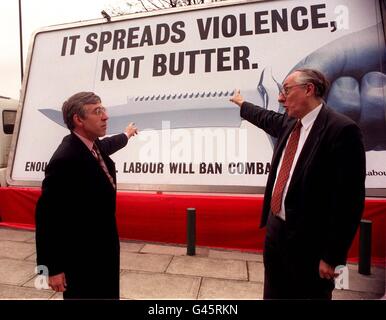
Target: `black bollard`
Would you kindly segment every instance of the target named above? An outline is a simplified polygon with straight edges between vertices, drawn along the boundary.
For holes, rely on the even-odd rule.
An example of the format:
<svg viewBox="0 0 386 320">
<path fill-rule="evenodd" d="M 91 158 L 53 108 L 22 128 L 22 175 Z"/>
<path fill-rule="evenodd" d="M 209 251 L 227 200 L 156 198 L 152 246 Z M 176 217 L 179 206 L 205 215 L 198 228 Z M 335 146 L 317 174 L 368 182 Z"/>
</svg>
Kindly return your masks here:
<svg viewBox="0 0 386 320">
<path fill-rule="evenodd" d="M 368 220 L 361 220 L 360 226 L 359 247 L 359 256 L 358 273 L 365 275 L 371 275 L 371 240 L 372 222 Z"/>
<path fill-rule="evenodd" d="M 194 208 L 187 208 L 187 255 L 191 256 L 195 255 L 196 229 L 196 209 Z"/>
</svg>

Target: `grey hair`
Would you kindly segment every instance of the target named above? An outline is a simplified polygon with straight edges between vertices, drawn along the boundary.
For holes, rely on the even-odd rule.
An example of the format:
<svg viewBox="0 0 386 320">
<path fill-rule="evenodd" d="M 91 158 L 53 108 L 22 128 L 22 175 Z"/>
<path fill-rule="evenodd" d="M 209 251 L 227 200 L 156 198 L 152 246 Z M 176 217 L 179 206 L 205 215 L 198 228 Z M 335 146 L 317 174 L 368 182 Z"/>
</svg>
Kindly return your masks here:
<svg viewBox="0 0 386 320">
<path fill-rule="evenodd" d="M 314 85 L 315 89 L 315 96 L 321 98 L 323 98 L 326 93 L 328 90 L 330 84 L 328 80 L 320 71 L 314 69 L 309 69 L 305 68 L 301 69 L 294 70 L 300 72 L 300 74 L 295 81 L 297 83 L 302 84 L 311 83 Z"/>
<path fill-rule="evenodd" d="M 73 116 L 76 114 L 83 118 L 85 117 L 85 111 L 83 106 L 87 104 L 93 104 L 100 103 L 101 101 L 100 97 L 95 94 L 96 93 L 90 92 L 80 92 L 73 95 L 69 98 L 63 103 L 62 110 L 63 118 L 64 122 L 71 131 L 76 127 L 73 120 Z"/>
</svg>

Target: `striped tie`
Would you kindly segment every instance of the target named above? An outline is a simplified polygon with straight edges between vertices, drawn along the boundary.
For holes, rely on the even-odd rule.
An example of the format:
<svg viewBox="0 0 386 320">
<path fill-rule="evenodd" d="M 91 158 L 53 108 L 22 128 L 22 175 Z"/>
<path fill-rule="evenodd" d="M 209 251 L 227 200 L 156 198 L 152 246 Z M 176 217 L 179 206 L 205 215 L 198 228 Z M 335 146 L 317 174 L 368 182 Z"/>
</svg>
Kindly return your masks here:
<svg viewBox="0 0 386 320">
<path fill-rule="evenodd" d="M 271 210 L 274 215 L 278 214 L 281 210 L 282 198 L 284 189 L 287 183 L 294 158 L 297 148 L 300 135 L 300 131 L 302 125 L 300 120 L 298 120 L 291 134 L 286 147 L 281 166 L 275 185 L 271 201 Z"/>
<path fill-rule="evenodd" d="M 101 167 L 105 173 L 108 178 L 114 189 L 116 189 L 116 186 L 112 177 L 109 172 L 107 167 L 99 150 L 99 149 L 95 143 L 93 145 L 93 151 L 95 152 L 94 156 L 96 153 L 96 157 Z"/>
</svg>

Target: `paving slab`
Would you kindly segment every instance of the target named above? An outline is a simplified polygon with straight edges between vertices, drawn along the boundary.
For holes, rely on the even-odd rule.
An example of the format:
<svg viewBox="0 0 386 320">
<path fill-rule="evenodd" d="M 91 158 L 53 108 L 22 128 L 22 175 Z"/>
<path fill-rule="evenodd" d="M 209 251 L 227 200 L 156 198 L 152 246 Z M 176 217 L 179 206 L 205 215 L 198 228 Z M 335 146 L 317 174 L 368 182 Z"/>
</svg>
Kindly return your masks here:
<svg viewBox="0 0 386 320">
<path fill-rule="evenodd" d="M 36 243 L 35 239 L 35 235 L 34 235 L 29 239 L 24 242 L 31 243 L 35 244 Z"/>
<path fill-rule="evenodd" d="M 51 291 L 43 290 L 38 290 L 34 288 L 22 287 L 10 285 L 0 284 L 0 299 L 11 299 L 22 300 L 27 299 L 31 300 L 38 299 L 42 299 L 46 300 L 51 298 L 55 292 Z"/>
<path fill-rule="evenodd" d="M 186 256 L 186 247 L 182 245 L 155 243 L 149 243 L 134 241 L 121 241 L 121 299 L 261 299 L 263 291 L 264 271 L 261 254 L 205 247 L 196 247 L 196 256 Z M 8 228 L 0 228 L 0 299 L 62 299 L 62 293 L 55 293 L 51 290 L 36 290 L 35 285 L 35 271 L 36 257 L 33 231 L 16 230 Z M 370 276 L 358 274 L 358 264 L 348 264 L 349 272 L 349 290 L 333 290 L 333 299 L 340 300 L 351 300 L 386 299 L 385 290 L 385 268 L 372 267 Z"/>
<path fill-rule="evenodd" d="M 192 256 L 175 256 L 166 271 L 167 273 L 176 274 L 180 274 L 197 276 L 218 278 L 222 278 L 238 280 L 247 280 L 248 278 L 247 270 L 245 261 L 231 260 L 225 260 Z"/>
<path fill-rule="evenodd" d="M 371 268 L 371 272 L 370 276 L 377 279 L 385 279 L 386 273 L 386 268 L 384 267 L 372 266 Z M 358 271 L 358 264 L 347 264 L 349 271 L 355 273 L 360 274 Z"/>
<path fill-rule="evenodd" d="M 35 264 L 36 262 L 36 256 L 37 258 L 36 252 L 32 254 L 26 258 L 25 259 L 25 260 L 34 262 Z"/>
<path fill-rule="evenodd" d="M 121 252 L 140 252 L 142 248 L 143 248 L 145 244 L 142 243 L 132 242 L 121 241 L 120 244 L 120 248 Z"/>
<path fill-rule="evenodd" d="M 348 290 L 340 290 L 334 289 L 332 295 L 332 299 L 335 300 L 377 300 L 381 298 L 381 295 L 379 294 L 367 292 L 360 292 Z"/>
<path fill-rule="evenodd" d="M 38 275 L 35 275 L 32 279 L 23 284 L 23 287 L 27 287 L 34 288 L 37 290 L 36 285 L 41 289 L 38 290 L 46 290 L 50 291 L 53 295 L 55 293 L 48 285 L 48 277 L 42 278 L 37 279 Z"/>
<path fill-rule="evenodd" d="M 191 277 L 178 275 L 174 275 L 162 273 L 149 273 L 133 271 L 125 271 L 121 273 L 120 288 L 120 296 L 124 299 L 140 299 L 144 300 L 161 299 L 196 299 L 197 297 L 200 285 L 200 277 Z"/>
<path fill-rule="evenodd" d="M 379 294 L 384 295 L 385 293 L 385 285 L 384 281 L 381 281 L 377 279 L 368 278 L 368 276 L 364 276 L 359 274 L 355 276 L 354 276 L 350 274 L 349 277 L 349 289 L 354 291 L 367 292 Z"/>
<path fill-rule="evenodd" d="M 35 245 L 30 243 L 15 241 L 4 240 L 0 240 L 0 257 L 15 259 L 19 259 L 21 260 L 26 258 L 32 255 L 35 251 Z"/>
<path fill-rule="evenodd" d="M 141 253 L 147 253 L 164 254 L 177 256 L 181 256 L 186 255 L 186 251 L 187 251 L 186 247 L 184 247 L 165 245 L 147 244 L 141 249 Z"/>
<path fill-rule="evenodd" d="M 28 281 L 35 276 L 35 263 L 23 260 L 17 260 L 5 258 L 0 258 L 0 284 L 18 285 L 22 285 Z"/>
<path fill-rule="evenodd" d="M 159 244 L 147 244 L 141 249 L 141 253 L 148 253 L 163 254 L 167 254 L 177 256 L 183 256 L 187 255 L 187 250 L 186 246 L 165 245 Z M 198 256 L 207 257 L 209 253 L 210 249 L 203 247 L 196 247 L 196 256 Z"/>
<path fill-rule="evenodd" d="M 356 291 L 373 293 L 385 295 L 385 269 L 380 267 L 371 267 L 371 275 L 363 275 L 358 272 L 358 265 L 348 265 L 349 275 L 349 290 Z"/>
<path fill-rule="evenodd" d="M 139 253 L 121 252 L 121 258 L 120 267 L 121 269 L 134 270 L 146 271 L 153 272 L 164 272 L 168 266 L 173 256 L 169 255 L 144 254 Z"/>
<path fill-rule="evenodd" d="M 263 263 L 259 262 L 248 261 L 247 263 L 248 269 L 248 275 L 249 281 L 255 282 L 259 282 L 263 283 L 264 281 L 264 267 Z"/>
<path fill-rule="evenodd" d="M 234 251 L 216 250 L 210 249 L 209 252 L 209 258 L 228 259 L 236 260 L 255 261 L 262 262 L 263 258 L 262 254 L 254 253 L 242 252 L 238 251 Z"/>
<path fill-rule="evenodd" d="M 29 241 L 33 239 L 34 239 L 35 235 L 34 231 L 18 230 L 10 228 L 1 228 L 0 226 L 0 240 L 19 241 Z"/>
<path fill-rule="evenodd" d="M 253 300 L 262 299 L 263 291 L 263 287 L 262 283 L 245 281 L 228 280 L 222 279 L 203 278 L 198 298 L 199 299 L 207 300 L 208 299 L 212 300 L 221 299 L 232 299 L 237 300 L 244 299 Z"/>
<path fill-rule="evenodd" d="M 49 299 L 52 300 L 63 300 L 63 293 L 59 292 L 57 292 Z"/>
</svg>

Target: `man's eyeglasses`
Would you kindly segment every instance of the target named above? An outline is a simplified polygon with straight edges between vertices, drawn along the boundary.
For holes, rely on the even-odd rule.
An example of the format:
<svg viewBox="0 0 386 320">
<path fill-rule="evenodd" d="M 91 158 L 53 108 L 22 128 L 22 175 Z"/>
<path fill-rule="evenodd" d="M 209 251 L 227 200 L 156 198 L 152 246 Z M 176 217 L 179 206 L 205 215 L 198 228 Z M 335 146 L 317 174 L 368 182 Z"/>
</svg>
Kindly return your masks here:
<svg viewBox="0 0 386 320">
<path fill-rule="evenodd" d="M 295 88 L 293 87 L 305 86 L 308 84 L 306 83 L 304 84 L 300 84 L 289 86 L 284 86 L 286 87 L 281 86 L 280 91 L 280 93 L 284 95 L 286 98 L 290 92 L 290 89 Z"/>
<path fill-rule="evenodd" d="M 94 109 L 91 112 L 89 112 L 98 116 L 102 115 L 102 113 L 105 113 L 106 115 L 106 108 L 104 107 L 98 107 Z"/>
</svg>

